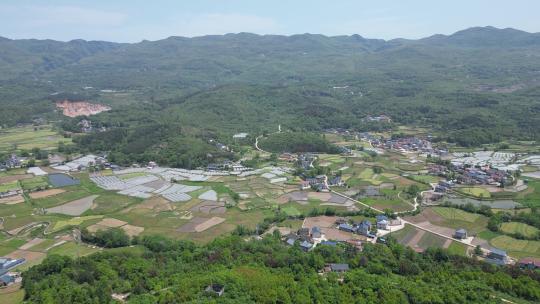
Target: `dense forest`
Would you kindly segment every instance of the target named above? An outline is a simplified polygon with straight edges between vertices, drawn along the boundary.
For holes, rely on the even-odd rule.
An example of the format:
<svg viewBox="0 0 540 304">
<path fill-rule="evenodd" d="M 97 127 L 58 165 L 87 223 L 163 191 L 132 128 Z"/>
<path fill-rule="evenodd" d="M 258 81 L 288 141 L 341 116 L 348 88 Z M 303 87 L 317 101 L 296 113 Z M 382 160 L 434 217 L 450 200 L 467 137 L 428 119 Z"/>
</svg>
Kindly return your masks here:
<svg viewBox="0 0 540 304">
<path fill-rule="evenodd" d="M 111 293 L 130 293 L 128 303 L 357 303 L 501 303 L 502 299 L 524 303 L 537 303 L 540 299 L 540 276 L 534 272 L 527 272 L 514 268 L 500 268 L 464 257 L 449 255 L 444 249 L 431 249 L 423 254 L 418 254 L 390 239 L 388 245 L 365 244 L 363 252 L 358 252 L 354 247 L 341 244 L 335 247 L 322 245 L 307 253 L 298 246 L 289 247 L 281 243 L 279 233 L 260 240 L 247 241 L 237 236 L 217 239 L 203 247 L 187 241 L 176 241 L 156 236 L 147 236 L 135 240 L 136 247 L 119 248 L 74 260 L 68 257 L 51 255 L 41 263 L 25 272 L 23 279 L 26 301 L 33 303 L 112 303 Z M 329 263 L 348 263 L 351 269 L 342 275 L 335 273 L 318 274 Z M 213 284 L 225 287 L 222 297 L 205 292 L 206 287 Z"/>
<path fill-rule="evenodd" d="M 280 152 L 321 152 L 335 154 L 340 152 L 339 147 L 330 143 L 321 135 L 299 132 L 284 132 L 280 133 L 274 133 L 260 140 L 259 147 L 265 151 L 282 153 Z"/>
</svg>

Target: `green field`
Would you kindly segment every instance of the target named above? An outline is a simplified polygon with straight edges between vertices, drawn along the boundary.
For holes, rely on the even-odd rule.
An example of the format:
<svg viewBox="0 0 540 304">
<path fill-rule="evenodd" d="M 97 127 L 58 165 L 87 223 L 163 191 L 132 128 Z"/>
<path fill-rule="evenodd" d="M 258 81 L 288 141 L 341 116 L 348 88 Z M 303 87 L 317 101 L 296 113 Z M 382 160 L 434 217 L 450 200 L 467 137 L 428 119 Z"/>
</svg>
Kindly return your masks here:
<svg viewBox="0 0 540 304">
<path fill-rule="evenodd" d="M 52 228 L 50 232 L 55 232 L 69 226 L 76 226 L 81 224 L 86 221 L 95 219 L 99 219 L 103 217 L 102 215 L 96 215 L 92 216 L 86 216 L 70 218 L 71 219 L 57 221 Z"/>
<path fill-rule="evenodd" d="M 7 183 L 3 184 L 0 184 L 0 192 L 6 192 L 12 190 L 16 190 L 20 189 L 19 183 L 16 181 Z"/>
<path fill-rule="evenodd" d="M 540 257 L 540 241 L 536 241 L 518 240 L 514 238 L 504 235 L 491 239 L 490 244 L 495 247 L 505 250 L 513 257 L 520 258 L 529 256 L 536 257 Z"/>
<path fill-rule="evenodd" d="M 75 258 L 79 256 L 83 256 L 91 254 L 95 252 L 99 251 L 99 249 L 95 249 L 85 245 L 79 245 L 73 242 L 68 242 L 58 246 L 57 246 L 49 250 L 49 254 L 55 254 L 69 256 L 73 258 Z"/>
<path fill-rule="evenodd" d="M 449 247 L 448 248 L 449 253 L 452 254 L 457 255 L 461 255 L 465 256 L 468 248 L 468 246 L 462 243 L 453 241 Z"/>
<path fill-rule="evenodd" d="M 467 222 L 472 223 L 476 222 L 481 216 L 482 215 L 467 212 L 459 209 L 454 208 L 440 207 L 433 207 L 432 210 L 440 216 L 448 220 L 458 220 Z"/>
<path fill-rule="evenodd" d="M 462 188 L 456 188 L 456 192 L 457 191 L 466 195 L 473 196 L 477 198 L 489 198 L 491 197 L 491 193 L 487 190 L 483 188 L 479 187 L 464 187 Z"/>
<path fill-rule="evenodd" d="M 437 177 L 430 175 L 412 175 L 408 177 L 416 181 L 427 184 L 430 183 L 436 183 L 441 179 Z"/>
<path fill-rule="evenodd" d="M 506 222 L 501 225 L 501 230 L 506 233 L 511 234 L 520 234 L 526 237 L 533 237 L 537 235 L 540 231 L 538 228 L 528 225 L 524 223 L 514 222 Z"/>
<path fill-rule="evenodd" d="M 38 148 L 47 150 L 56 148 L 59 142 L 71 143 L 71 139 L 63 137 L 53 130 L 51 126 L 39 126 L 35 131 L 33 126 L 26 126 L 24 127 L 18 127 L 6 129 L 0 131 L 0 152 L 16 151 L 23 150 L 30 150 L 33 148 Z"/>
<path fill-rule="evenodd" d="M 25 191 L 32 190 L 40 188 L 43 189 L 48 187 L 49 185 L 47 178 L 42 176 L 39 176 L 28 179 L 24 179 L 20 181 L 21 186 Z"/>
<path fill-rule="evenodd" d="M 0 291 L 0 303 L 5 304 L 16 304 L 23 303 L 24 295 L 24 291 L 23 289 L 19 289 L 17 290 L 12 292 L 8 292 Z"/>
<path fill-rule="evenodd" d="M 287 214 L 289 216 L 297 216 L 301 215 L 301 213 L 296 207 L 292 206 L 288 206 L 281 209 L 281 210 Z"/>
</svg>

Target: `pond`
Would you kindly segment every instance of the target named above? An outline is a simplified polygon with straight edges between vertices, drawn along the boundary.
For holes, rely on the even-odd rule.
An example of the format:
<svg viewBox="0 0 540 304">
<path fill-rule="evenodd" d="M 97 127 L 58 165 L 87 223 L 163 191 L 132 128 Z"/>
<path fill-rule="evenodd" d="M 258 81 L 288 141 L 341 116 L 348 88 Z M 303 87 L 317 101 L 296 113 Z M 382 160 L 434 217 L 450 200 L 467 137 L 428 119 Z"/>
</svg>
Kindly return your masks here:
<svg viewBox="0 0 540 304">
<path fill-rule="evenodd" d="M 49 174 L 49 183 L 55 187 L 63 187 L 75 185 L 79 185 L 80 184 L 80 180 L 74 178 L 66 174 L 60 173 Z"/>
<path fill-rule="evenodd" d="M 456 205 L 464 205 L 470 203 L 475 206 L 479 206 L 483 205 L 488 206 L 492 208 L 499 209 L 513 209 L 516 207 L 522 207 L 521 204 L 512 200 L 479 200 L 468 198 L 445 198 L 444 200 Z"/>
</svg>

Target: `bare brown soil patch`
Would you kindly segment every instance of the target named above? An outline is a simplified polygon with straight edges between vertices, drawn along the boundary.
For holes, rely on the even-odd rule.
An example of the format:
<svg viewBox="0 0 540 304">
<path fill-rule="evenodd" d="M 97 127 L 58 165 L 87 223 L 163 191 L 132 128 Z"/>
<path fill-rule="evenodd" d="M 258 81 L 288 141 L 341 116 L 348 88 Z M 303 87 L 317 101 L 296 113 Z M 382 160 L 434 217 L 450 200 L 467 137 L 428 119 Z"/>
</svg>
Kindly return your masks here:
<svg viewBox="0 0 540 304">
<path fill-rule="evenodd" d="M 177 229 L 180 232 L 194 232 L 196 231 L 195 228 L 196 227 L 200 224 L 204 223 L 207 219 L 208 218 L 194 217 L 187 223 L 183 225 Z"/>
<path fill-rule="evenodd" d="M 30 249 L 30 248 L 43 242 L 45 240 L 40 238 L 39 238 L 35 238 L 29 241 L 25 244 L 19 247 L 19 249 L 24 250 Z"/>
<path fill-rule="evenodd" d="M 411 247 L 412 248 L 418 248 L 418 244 L 426 232 L 423 230 L 417 230 L 416 234 L 408 241 L 407 246 Z"/>
<path fill-rule="evenodd" d="M 110 227 L 102 225 L 96 224 L 90 226 L 88 226 L 87 229 L 89 232 L 94 233 L 98 231 L 103 230 L 103 231 L 109 229 Z"/>
<path fill-rule="evenodd" d="M 196 232 L 200 232 L 204 231 L 225 221 L 225 219 L 220 217 L 213 217 L 196 226 L 195 229 Z"/>
<path fill-rule="evenodd" d="M 155 211 L 155 212 L 170 211 L 174 209 L 174 207 L 169 201 L 164 198 L 160 196 L 155 196 L 146 200 L 142 203 L 128 209 L 124 210 L 124 214 L 125 213 L 134 209 L 147 209 Z"/>
<path fill-rule="evenodd" d="M 420 214 L 410 217 L 406 217 L 406 220 L 416 223 L 428 222 L 439 223 L 444 221 L 444 218 L 441 217 L 430 208 L 425 208 Z"/>
<path fill-rule="evenodd" d="M 191 209 L 192 212 L 199 212 L 209 214 L 223 214 L 226 212 L 225 203 L 223 202 L 207 201 L 203 201 L 197 205 L 192 208 Z"/>
<path fill-rule="evenodd" d="M 107 106 L 100 104 L 93 104 L 86 101 L 74 101 L 64 100 L 56 102 L 56 107 L 63 109 L 63 115 L 70 117 L 85 116 L 94 115 L 102 112 L 111 110 L 111 108 Z"/>
<path fill-rule="evenodd" d="M 331 194 L 330 193 L 318 192 L 309 192 L 308 197 L 311 199 L 317 199 L 323 201 L 327 201 L 331 198 Z"/>
<path fill-rule="evenodd" d="M 36 199 L 43 198 L 59 194 L 65 192 L 65 190 L 63 189 L 51 189 L 47 190 L 35 192 L 30 193 L 29 195 L 32 199 Z"/>
<path fill-rule="evenodd" d="M 127 224 L 127 222 L 112 218 L 105 218 L 96 224 L 108 227 L 119 227 Z"/>
<path fill-rule="evenodd" d="M 21 195 L 14 195 L 16 196 L 12 196 L 0 199 L 0 204 L 4 204 L 11 205 L 24 202 L 24 197 Z"/>
<path fill-rule="evenodd" d="M 321 216 L 317 217 L 310 217 L 305 219 L 303 225 L 304 228 L 308 228 L 317 227 L 325 228 L 332 227 L 336 225 L 335 223 L 338 218 L 339 217 L 331 216 Z"/>
<path fill-rule="evenodd" d="M 9 176 L 0 177 L 0 184 L 8 183 L 24 179 L 28 179 L 34 177 L 32 174 L 19 174 L 15 175 L 11 175 Z"/>
<path fill-rule="evenodd" d="M 6 256 L 6 257 L 14 259 L 19 259 L 24 258 L 26 261 L 26 263 L 30 263 L 43 260 L 45 258 L 46 254 L 41 252 L 37 252 L 24 250 L 19 249 L 14 251 L 7 255 Z"/>
<path fill-rule="evenodd" d="M 130 225 L 128 224 L 121 227 L 121 229 L 123 229 L 127 235 L 131 237 L 136 236 L 140 234 L 144 231 L 144 227 Z"/>
</svg>

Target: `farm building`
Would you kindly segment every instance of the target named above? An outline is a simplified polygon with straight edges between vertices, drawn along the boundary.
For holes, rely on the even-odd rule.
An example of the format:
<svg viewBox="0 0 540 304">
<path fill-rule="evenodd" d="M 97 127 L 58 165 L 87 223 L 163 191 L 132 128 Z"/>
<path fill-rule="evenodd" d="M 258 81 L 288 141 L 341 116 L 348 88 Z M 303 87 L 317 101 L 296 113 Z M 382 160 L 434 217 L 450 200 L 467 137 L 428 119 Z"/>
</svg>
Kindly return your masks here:
<svg viewBox="0 0 540 304">
<path fill-rule="evenodd" d="M 346 223 L 343 223 L 339 225 L 338 228 L 340 230 L 348 232 L 354 232 L 357 230 L 354 227 Z"/>
<path fill-rule="evenodd" d="M 461 228 L 462 229 L 457 229 L 454 234 L 454 238 L 462 240 L 462 239 L 466 239 L 468 236 L 467 231 L 465 229 Z"/>
<path fill-rule="evenodd" d="M 508 256 L 506 252 L 506 251 L 495 248 L 493 248 L 490 252 L 485 260 L 486 262 L 497 265 L 504 265 L 506 264 L 508 260 Z"/>
<path fill-rule="evenodd" d="M 223 295 L 225 288 L 223 285 L 217 284 L 210 284 L 205 290 L 205 292 L 211 294 L 215 295 L 219 297 Z"/>
<path fill-rule="evenodd" d="M 520 268 L 525 269 L 539 269 L 540 267 L 540 259 L 531 257 L 527 257 L 520 260 L 519 263 Z"/>
<path fill-rule="evenodd" d="M 338 272 L 343 273 L 341 272 L 346 272 L 349 270 L 349 266 L 350 265 L 346 264 L 332 263 L 334 264 L 329 264 L 328 266 L 330 270 L 330 271 L 334 272 Z"/>
</svg>

